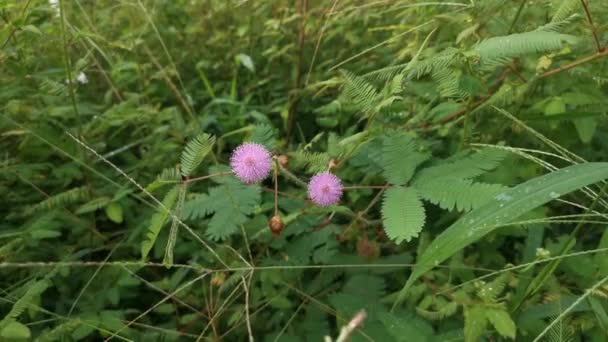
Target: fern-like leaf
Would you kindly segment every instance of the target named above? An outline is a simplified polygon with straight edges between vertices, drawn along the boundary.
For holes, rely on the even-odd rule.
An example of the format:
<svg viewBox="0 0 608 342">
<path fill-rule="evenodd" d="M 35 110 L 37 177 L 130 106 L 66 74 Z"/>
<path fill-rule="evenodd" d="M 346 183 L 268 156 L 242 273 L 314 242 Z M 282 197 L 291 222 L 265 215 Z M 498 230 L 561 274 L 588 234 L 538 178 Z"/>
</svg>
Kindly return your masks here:
<svg viewBox="0 0 608 342">
<path fill-rule="evenodd" d="M 210 189 L 208 194 L 201 194 L 186 202 L 182 212 L 182 217 L 188 220 L 201 219 L 208 215 L 212 215 L 209 221 L 206 233 L 208 237 L 214 240 L 222 240 L 239 231 L 240 226 L 246 222 L 249 215 L 254 212 L 261 199 L 261 195 L 259 186 L 251 186 L 245 185 L 237 181 L 233 178 L 226 178 L 221 185 Z"/>
<path fill-rule="evenodd" d="M 165 196 L 162 202 L 165 208 L 159 206 L 156 213 L 151 218 L 149 227 L 148 227 L 145 238 L 141 245 L 141 256 L 142 260 L 146 259 L 156 240 L 163 226 L 170 214 L 166 208 L 170 210 L 174 205 L 179 191 L 180 186 L 174 186 Z"/>
<path fill-rule="evenodd" d="M 54 328 L 41 334 L 35 341 L 38 342 L 51 342 L 60 341 L 68 335 L 82 324 L 79 319 L 74 319 L 76 320 L 71 320 L 64 323 L 58 325 Z"/>
<path fill-rule="evenodd" d="M 581 6 L 580 0 L 561 0 L 561 2 L 557 8 L 554 13 L 551 21 L 552 23 L 566 20 L 567 18 Z"/>
<path fill-rule="evenodd" d="M 478 44 L 474 51 L 478 54 L 482 68 L 489 68 L 504 64 L 512 58 L 534 53 L 539 53 L 558 50 L 563 48 L 567 44 L 573 44 L 577 42 L 577 38 L 573 36 L 546 30 L 537 30 L 528 32 L 511 34 L 512 35 L 494 37 L 487 39 Z"/>
<path fill-rule="evenodd" d="M 404 188 L 400 186 L 394 186 L 385 191 L 382 208 L 382 215 L 384 228 L 388 237 L 397 243 L 399 243 L 404 240 L 409 242 L 412 238 L 417 237 L 424 225 L 426 216 L 424 208 L 416 191 L 414 188 Z"/>
<path fill-rule="evenodd" d="M 309 152 L 301 150 L 297 150 L 289 154 L 290 158 L 290 163 L 292 167 L 297 169 L 302 168 L 306 168 L 307 172 L 311 173 L 315 173 L 327 170 L 330 158 L 329 153 L 315 152 Z"/>
<path fill-rule="evenodd" d="M 210 151 L 215 143 L 215 137 L 208 134 L 200 134 L 190 141 L 189 141 L 181 155 L 181 170 L 182 176 L 186 177 L 190 175 L 203 160 Z"/>
<path fill-rule="evenodd" d="M 345 82 L 341 97 L 345 98 L 339 102 L 347 103 L 356 110 L 367 111 L 373 108 L 378 100 L 379 96 L 377 89 L 370 83 L 362 77 L 357 76 L 344 70 L 343 75 Z"/>
<path fill-rule="evenodd" d="M 39 296 L 51 285 L 49 281 L 45 279 L 30 282 L 23 287 L 26 288 L 25 293 L 14 303 L 11 309 L 0 322 L 0 331 L 9 324 L 14 321 L 31 305 L 35 298 Z"/>
<path fill-rule="evenodd" d="M 276 134 L 272 126 L 265 124 L 260 124 L 255 126 L 250 138 L 251 141 L 262 145 L 266 147 L 270 150 L 274 149 L 276 142 Z"/>
<path fill-rule="evenodd" d="M 502 185 L 496 184 L 477 183 L 467 179 L 451 179 L 437 179 L 431 182 L 427 182 L 416 186 L 422 198 L 447 210 L 469 211 L 480 206 L 507 188 Z"/>
<path fill-rule="evenodd" d="M 187 190 L 186 186 L 180 186 L 177 202 L 175 209 L 175 216 L 173 216 L 172 221 L 170 232 L 165 251 L 165 255 L 163 261 L 164 264 L 169 266 L 173 264 L 173 257 L 174 249 L 179 229 L 179 223 L 178 218 L 183 207 Z"/>
<path fill-rule="evenodd" d="M 429 181 L 433 182 L 439 179 L 471 179 L 479 176 L 498 167 L 503 159 L 507 156 L 507 152 L 499 149 L 486 148 L 474 153 L 462 155 L 437 165 L 432 166 L 419 171 L 413 181 L 414 185 L 419 186 Z"/>
<path fill-rule="evenodd" d="M 147 190 L 151 192 L 157 189 L 162 187 L 163 185 L 175 183 L 181 181 L 182 175 L 179 167 L 175 166 L 177 167 L 166 168 L 162 170 L 155 180 L 146 187 L 146 191 Z"/>
<path fill-rule="evenodd" d="M 34 205 L 28 209 L 28 213 L 32 214 L 31 213 L 43 210 L 48 210 L 76 203 L 85 201 L 90 199 L 90 193 L 87 187 L 84 186 L 71 189 L 66 191 L 50 197 L 35 205 Z"/>
<path fill-rule="evenodd" d="M 390 184 L 402 185 L 408 182 L 413 175 L 417 166 L 429 158 L 429 154 L 416 151 L 416 146 L 412 137 L 404 134 L 398 134 L 392 136 L 386 137 L 383 142 L 381 165 L 384 171 L 383 175 Z"/>
</svg>

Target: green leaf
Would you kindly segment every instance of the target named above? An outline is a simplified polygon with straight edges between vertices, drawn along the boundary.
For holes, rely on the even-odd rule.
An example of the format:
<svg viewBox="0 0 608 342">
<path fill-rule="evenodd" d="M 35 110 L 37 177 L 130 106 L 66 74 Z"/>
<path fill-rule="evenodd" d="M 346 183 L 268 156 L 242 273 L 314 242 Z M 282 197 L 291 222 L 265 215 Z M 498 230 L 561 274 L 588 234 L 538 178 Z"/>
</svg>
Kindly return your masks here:
<svg viewBox="0 0 608 342">
<path fill-rule="evenodd" d="M 395 241 L 395 243 L 399 243 L 404 240 L 409 242 L 412 238 L 417 237 L 425 223 L 425 213 L 423 205 L 415 189 L 396 186 L 386 190 L 382 207 L 382 213 L 384 228 L 388 237 Z"/>
<path fill-rule="evenodd" d="M 506 190 L 505 186 L 498 184 L 475 183 L 467 179 L 459 179 L 439 178 L 434 181 L 426 182 L 416 186 L 422 198 L 431 202 L 447 210 L 469 211 L 482 205 L 500 192 Z"/>
<path fill-rule="evenodd" d="M 105 206 L 110 202 L 111 198 L 106 196 L 96 198 L 84 204 L 77 209 L 76 214 L 82 214 L 90 212 L 95 211 Z"/>
<path fill-rule="evenodd" d="M 5 326 L 0 333 L 0 336 L 7 339 L 30 339 L 31 335 L 30 329 L 25 325 L 16 321 L 12 321 Z"/>
<path fill-rule="evenodd" d="M 382 322 L 389 333 L 397 341 L 401 341 L 408 342 L 412 341 L 423 342 L 432 340 L 433 334 L 433 328 L 425 321 L 420 319 L 413 314 L 409 313 L 400 313 L 399 315 L 385 312 L 381 312 L 378 314 L 380 322 Z"/>
<path fill-rule="evenodd" d="M 423 274 L 472 243 L 498 228 L 514 221 L 520 216 L 554 199 L 604 179 L 608 178 L 608 163 L 586 163 L 567 167 L 539 177 L 532 179 L 499 194 L 484 205 L 470 212 L 462 217 L 437 237 L 419 258 L 417 264 L 394 305 L 399 304 L 412 284 Z"/>
<path fill-rule="evenodd" d="M 237 55 L 237 60 L 245 67 L 250 71 L 253 72 L 255 72 L 255 67 L 253 61 L 249 55 L 243 54 L 241 53 Z"/>
<path fill-rule="evenodd" d="M 494 327 L 501 336 L 510 338 L 515 340 L 516 332 L 516 326 L 515 324 L 509 315 L 505 310 L 488 308 L 485 311 L 485 315 L 488 320 Z"/>
<path fill-rule="evenodd" d="M 19 298 L 13 305 L 10 311 L 6 315 L 0 322 L 0 330 L 2 330 L 13 322 L 28 308 L 28 306 L 50 286 L 50 282 L 45 279 L 37 281 L 32 281 L 23 286 L 26 290 L 22 297 Z"/>
<path fill-rule="evenodd" d="M 596 131 L 597 125 L 597 120 L 594 118 L 583 118 L 581 119 L 573 120 L 573 122 L 579 137 L 582 142 L 587 144 L 590 143 Z"/>
<path fill-rule="evenodd" d="M 40 35 L 42 35 L 42 33 L 39 29 L 39 28 L 33 25 L 26 25 L 20 28 L 24 31 L 26 31 L 31 32 Z"/>
<path fill-rule="evenodd" d="M 260 124 L 255 126 L 255 127 L 250 138 L 251 141 L 263 145 L 272 151 L 274 149 L 276 142 L 276 135 L 273 127 L 267 124 Z"/>
<path fill-rule="evenodd" d="M 200 134 L 190 141 L 189 141 L 181 155 L 181 170 L 182 176 L 187 177 L 196 169 L 210 151 L 215 143 L 215 137 L 208 134 Z"/>
<path fill-rule="evenodd" d="M 465 341 L 478 341 L 484 332 L 486 327 L 487 323 L 485 312 L 485 308 L 481 306 L 472 306 L 470 307 L 465 307 L 464 312 L 465 322 L 464 329 Z"/>
<path fill-rule="evenodd" d="M 245 185 L 239 182 L 233 177 L 227 177 L 220 181 L 224 184 L 211 188 L 208 195 L 202 194 L 190 200 L 185 202 L 182 212 L 182 217 L 189 220 L 196 219 L 200 219 L 211 214 L 212 216 L 208 223 L 206 235 L 213 240 L 222 240 L 239 231 L 239 227 L 247 221 L 249 215 L 253 213 L 261 198 L 260 187 L 256 185 Z"/>
<path fill-rule="evenodd" d="M 160 232 L 162 227 L 168 218 L 170 213 L 167 209 L 171 209 L 175 203 L 180 186 L 174 186 L 165 196 L 162 202 L 165 208 L 159 206 L 156 213 L 152 217 L 150 221 L 150 225 L 148 228 L 145 239 L 141 244 L 141 248 L 142 260 L 145 260 L 153 246 Z"/>
<path fill-rule="evenodd" d="M 383 144 L 381 165 L 384 171 L 384 176 L 389 183 L 397 185 L 402 185 L 407 183 L 413 175 L 417 166 L 424 161 L 429 158 L 428 154 L 415 151 L 416 146 L 411 136 L 403 134 L 385 137 Z"/>
<path fill-rule="evenodd" d="M 123 211 L 122 207 L 119 203 L 115 202 L 110 202 L 105 208 L 105 212 L 108 218 L 115 223 L 119 224 L 123 222 Z"/>
</svg>

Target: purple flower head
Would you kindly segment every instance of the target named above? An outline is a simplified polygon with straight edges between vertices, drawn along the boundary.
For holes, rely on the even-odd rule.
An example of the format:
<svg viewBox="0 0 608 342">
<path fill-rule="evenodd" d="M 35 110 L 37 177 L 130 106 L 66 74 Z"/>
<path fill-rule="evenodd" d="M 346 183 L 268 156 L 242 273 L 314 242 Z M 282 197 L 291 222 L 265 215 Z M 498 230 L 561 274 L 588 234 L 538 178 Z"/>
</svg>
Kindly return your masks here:
<svg viewBox="0 0 608 342">
<path fill-rule="evenodd" d="M 241 181 L 248 184 L 255 183 L 262 180 L 268 176 L 272 167 L 272 160 L 271 153 L 262 145 L 255 143 L 243 143 L 234 150 L 230 160 L 232 170 Z"/>
<path fill-rule="evenodd" d="M 318 205 L 323 206 L 330 206 L 338 203 L 343 193 L 342 185 L 340 179 L 336 176 L 328 172 L 323 172 L 312 177 L 308 185 L 308 195 L 311 200 Z"/>
</svg>

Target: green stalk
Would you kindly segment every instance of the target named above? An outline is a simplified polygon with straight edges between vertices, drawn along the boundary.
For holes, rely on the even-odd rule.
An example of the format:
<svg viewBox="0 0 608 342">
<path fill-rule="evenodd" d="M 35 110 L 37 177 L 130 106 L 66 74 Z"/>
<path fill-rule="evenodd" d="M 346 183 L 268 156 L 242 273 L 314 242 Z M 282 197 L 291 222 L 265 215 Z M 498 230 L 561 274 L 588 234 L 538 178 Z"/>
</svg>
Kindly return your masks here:
<svg viewBox="0 0 608 342">
<path fill-rule="evenodd" d="M 514 306 L 514 311 L 518 310 L 523 302 L 540 291 L 551 274 L 553 274 L 561 262 L 561 257 L 544 266 L 540 273 L 534 278 L 528 286 L 525 293 Z M 569 235 L 568 239 L 560 251 L 559 256 L 562 256 L 570 251 L 574 246 L 575 237 L 583 226 L 584 222 L 582 220 Z M 587 214 L 593 211 L 602 196 L 608 189 L 608 181 L 598 194 L 585 212 Z"/>
</svg>

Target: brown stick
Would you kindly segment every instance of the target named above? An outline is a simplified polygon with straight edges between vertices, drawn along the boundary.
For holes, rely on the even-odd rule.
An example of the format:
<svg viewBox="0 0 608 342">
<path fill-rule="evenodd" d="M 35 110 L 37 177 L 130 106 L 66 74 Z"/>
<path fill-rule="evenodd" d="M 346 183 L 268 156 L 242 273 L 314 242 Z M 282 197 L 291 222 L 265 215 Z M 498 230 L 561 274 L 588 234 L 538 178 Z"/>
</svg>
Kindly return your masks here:
<svg viewBox="0 0 608 342">
<path fill-rule="evenodd" d="M 608 50 L 604 50 L 597 53 L 580 59 L 573 62 L 546 72 L 540 75 L 539 78 L 545 78 L 553 75 L 560 72 L 571 69 L 585 63 L 593 61 L 600 58 L 608 55 Z"/>
<path fill-rule="evenodd" d="M 586 14 L 589 24 L 590 24 L 596 47 L 597 52 L 600 53 L 604 51 L 604 48 L 602 48 L 599 39 L 596 27 L 593 22 L 591 14 L 587 4 L 586 0 L 580 0 Z"/>
<path fill-rule="evenodd" d="M 181 183 L 186 184 L 197 181 L 208 179 L 213 177 L 227 175 L 232 174 L 232 171 L 225 171 L 223 172 L 219 172 L 215 173 L 200 177 L 186 179 Z"/>
</svg>

